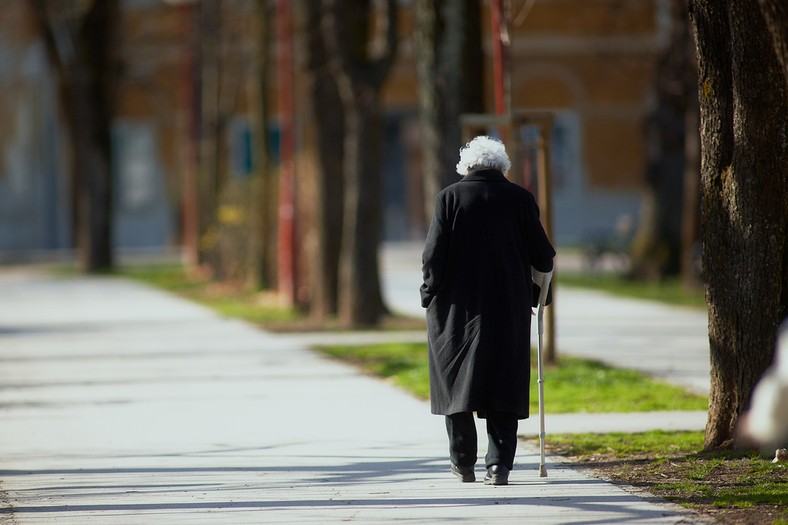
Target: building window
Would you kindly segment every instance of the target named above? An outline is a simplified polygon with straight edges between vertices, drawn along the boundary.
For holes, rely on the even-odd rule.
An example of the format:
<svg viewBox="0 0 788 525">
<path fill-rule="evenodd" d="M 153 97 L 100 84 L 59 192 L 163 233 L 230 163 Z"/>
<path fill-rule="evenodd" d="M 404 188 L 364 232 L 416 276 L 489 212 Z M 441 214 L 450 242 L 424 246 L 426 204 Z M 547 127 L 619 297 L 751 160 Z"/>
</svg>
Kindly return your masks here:
<svg viewBox="0 0 788 525">
<path fill-rule="evenodd" d="M 550 140 L 550 160 L 552 188 L 554 192 L 573 192 L 582 190 L 582 173 L 580 162 L 579 119 L 574 111 L 560 111 L 555 113 L 555 118 Z M 517 155 L 520 172 L 514 174 L 513 180 L 522 184 L 531 190 L 535 192 L 537 181 L 539 127 L 535 125 L 525 125 L 520 128 Z"/>
</svg>

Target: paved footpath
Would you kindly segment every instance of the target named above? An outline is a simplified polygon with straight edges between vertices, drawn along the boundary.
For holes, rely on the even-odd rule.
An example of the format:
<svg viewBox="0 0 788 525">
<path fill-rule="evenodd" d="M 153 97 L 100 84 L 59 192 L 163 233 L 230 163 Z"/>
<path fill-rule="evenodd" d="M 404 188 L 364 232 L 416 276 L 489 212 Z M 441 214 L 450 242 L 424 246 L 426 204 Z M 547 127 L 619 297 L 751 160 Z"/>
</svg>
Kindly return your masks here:
<svg viewBox="0 0 788 525">
<path fill-rule="evenodd" d="M 696 518 L 677 507 L 623 489 L 550 461 L 548 478 L 538 478 L 536 451 L 522 447 L 508 487 L 461 484 L 449 474 L 443 420 L 429 414 L 428 405 L 391 386 L 310 352 L 298 339 L 267 334 L 242 322 L 220 318 L 206 309 L 136 283 L 114 278 L 56 278 L 27 271 L 0 271 L 0 523 L 99 523 L 103 524 L 194 523 L 443 523 L 695 523 Z"/>
</svg>

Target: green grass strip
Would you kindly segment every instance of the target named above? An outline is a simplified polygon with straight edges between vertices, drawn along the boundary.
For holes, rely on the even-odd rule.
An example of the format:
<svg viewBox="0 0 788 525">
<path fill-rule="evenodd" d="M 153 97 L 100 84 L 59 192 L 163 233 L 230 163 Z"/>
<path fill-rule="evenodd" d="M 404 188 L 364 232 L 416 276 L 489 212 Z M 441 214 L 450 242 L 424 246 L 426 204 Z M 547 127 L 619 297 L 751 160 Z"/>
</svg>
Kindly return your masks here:
<svg viewBox="0 0 788 525">
<path fill-rule="evenodd" d="M 704 438 L 704 431 L 695 431 L 679 432 L 655 430 L 637 434 L 616 432 L 603 434 L 588 433 L 572 434 L 551 434 L 549 440 L 551 445 L 558 449 L 560 454 L 564 455 L 585 457 L 600 454 L 612 454 L 617 458 L 628 458 L 635 455 L 647 455 L 655 459 L 678 454 L 694 454 L 703 448 Z"/>
<path fill-rule="evenodd" d="M 690 506 L 703 503 L 716 507 L 749 509 L 760 505 L 771 505 L 783 510 L 777 512 L 774 523 L 785 523 L 784 518 L 788 516 L 784 510 L 788 505 L 788 466 L 783 463 L 771 463 L 770 456 L 749 450 L 718 450 L 702 453 L 704 435 L 703 431 L 685 432 L 650 431 L 636 434 L 615 433 L 603 434 L 581 434 L 549 435 L 549 447 L 557 453 L 591 465 L 601 458 L 609 463 L 619 463 L 617 469 L 626 475 L 628 462 L 641 466 L 648 461 L 648 471 L 658 479 L 665 478 L 666 482 L 654 484 L 650 489 L 666 498 Z"/>
<path fill-rule="evenodd" d="M 550 413 L 596 413 L 683 410 L 704 410 L 708 407 L 706 398 L 688 393 L 682 389 L 653 379 L 639 372 L 614 368 L 596 361 L 562 356 L 557 367 L 545 367 L 545 410 Z M 390 379 L 394 383 L 425 400 L 429 395 L 428 358 L 426 345 L 418 343 L 398 343 L 367 346 L 325 346 L 318 349 L 335 358 L 355 364 L 371 374 Z M 537 386 L 534 370 L 531 385 L 532 411 L 537 411 Z"/>
<path fill-rule="evenodd" d="M 279 323 L 295 320 L 303 316 L 296 310 L 273 304 L 262 304 L 259 300 L 259 294 L 251 289 L 239 287 L 233 288 L 212 282 L 208 277 L 189 276 L 182 265 L 161 265 L 159 266 L 138 266 L 126 267 L 116 270 L 115 274 L 144 282 L 151 285 L 177 294 L 214 309 L 224 316 L 242 319 L 260 324 Z"/>
<path fill-rule="evenodd" d="M 590 274 L 560 273 L 557 277 L 557 285 L 590 289 L 622 297 L 649 300 L 675 305 L 701 309 L 706 309 L 705 296 L 703 290 L 688 290 L 683 287 L 679 279 L 668 279 L 658 282 L 647 282 L 637 281 L 615 274 Z"/>
</svg>

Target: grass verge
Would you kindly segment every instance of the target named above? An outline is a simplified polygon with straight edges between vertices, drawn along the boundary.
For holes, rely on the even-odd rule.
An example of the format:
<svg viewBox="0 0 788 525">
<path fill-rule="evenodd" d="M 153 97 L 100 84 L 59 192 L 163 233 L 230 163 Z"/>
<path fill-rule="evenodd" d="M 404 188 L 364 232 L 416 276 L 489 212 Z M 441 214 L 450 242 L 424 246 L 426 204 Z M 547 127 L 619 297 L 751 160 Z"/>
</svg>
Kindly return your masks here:
<svg viewBox="0 0 788 525">
<path fill-rule="evenodd" d="M 153 266 L 127 267 L 116 270 L 115 274 L 141 281 L 213 308 L 223 315 L 266 325 L 274 325 L 294 322 L 303 318 L 302 314 L 294 309 L 282 307 L 269 295 L 251 290 L 247 287 L 214 282 L 206 276 L 195 274 L 190 275 L 181 265 L 167 265 L 165 266 Z"/>
<path fill-rule="evenodd" d="M 589 470 L 595 475 L 615 482 L 637 487 L 710 517 L 721 523 L 768 524 L 788 524 L 788 463 L 771 463 L 771 458 L 751 451 L 733 451 L 729 450 L 702 452 L 704 432 L 672 432 L 654 431 L 641 434 L 600 434 L 550 435 L 545 444 L 549 451 L 569 459 L 576 467 Z M 533 445 L 538 445 L 538 439 L 531 439 Z"/>
<path fill-rule="evenodd" d="M 218 283 L 199 273 L 189 274 L 182 265 L 160 265 L 158 266 L 137 266 L 120 268 L 113 274 L 134 279 L 171 292 L 209 307 L 225 316 L 242 319 L 255 323 L 268 330 L 284 332 L 294 331 L 335 330 L 347 329 L 334 320 L 319 322 L 312 320 L 301 310 L 282 306 L 275 292 L 254 290 L 247 286 L 229 283 Z M 382 320 L 380 329 L 392 330 L 425 329 L 425 320 L 407 318 L 396 316 L 388 316 Z"/>
<path fill-rule="evenodd" d="M 669 279 L 658 282 L 640 282 L 615 274 L 590 274 L 560 273 L 557 278 L 558 285 L 591 289 L 619 296 L 640 299 L 652 300 L 669 304 L 700 309 L 706 309 L 705 297 L 703 290 L 686 290 L 678 279 Z"/>
<path fill-rule="evenodd" d="M 545 410 L 550 413 L 570 413 L 585 412 L 590 413 L 683 410 L 706 410 L 707 398 L 693 394 L 635 371 L 613 368 L 596 361 L 561 356 L 558 365 L 545 368 L 545 388 L 550 394 L 546 396 Z M 325 354 L 357 365 L 369 373 L 386 378 L 422 398 L 427 398 L 429 394 L 428 363 L 426 343 L 399 343 L 368 346 L 325 346 L 318 349 Z M 537 383 L 532 379 L 531 388 L 532 411 L 537 411 Z"/>
</svg>

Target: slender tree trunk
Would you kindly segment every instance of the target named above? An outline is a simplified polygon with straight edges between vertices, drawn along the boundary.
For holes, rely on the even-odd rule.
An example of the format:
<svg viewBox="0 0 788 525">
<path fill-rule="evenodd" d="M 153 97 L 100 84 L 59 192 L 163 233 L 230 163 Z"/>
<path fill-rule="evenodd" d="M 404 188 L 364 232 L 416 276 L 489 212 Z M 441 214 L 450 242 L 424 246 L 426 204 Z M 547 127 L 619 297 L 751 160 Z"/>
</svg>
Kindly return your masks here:
<svg viewBox="0 0 788 525">
<path fill-rule="evenodd" d="M 310 314 L 316 321 L 323 321 L 337 314 L 338 310 L 339 263 L 342 240 L 343 208 L 344 201 L 343 162 L 344 113 L 336 82 L 329 67 L 325 41 L 322 31 L 311 31 L 306 35 L 314 122 L 316 126 L 318 157 L 316 180 L 318 219 L 316 224 L 317 252 L 311 262 L 313 279 L 311 289 Z M 321 0 L 308 0 L 307 5 L 308 27 L 320 27 L 322 17 L 326 15 Z"/>
<path fill-rule="evenodd" d="M 102 103 L 91 97 L 92 89 L 87 85 L 91 82 L 87 77 L 90 76 L 83 71 L 76 72 L 71 98 L 74 118 L 68 125 L 74 143 L 73 148 L 74 155 L 73 168 L 78 175 L 76 182 L 78 186 L 78 215 L 76 236 L 79 253 L 80 268 L 86 272 L 100 272 L 110 270 L 113 265 L 112 234 L 112 188 L 111 155 L 111 121 L 103 112 Z"/>
<path fill-rule="evenodd" d="M 415 55 L 418 78 L 421 132 L 421 160 L 423 175 L 425 217 L 429 220 L 433 211 L 434 204 L 433 197 L 446 185 L 444 169 L 440 161 L 440 131 L 438 126 L 439 100 L 436 77 L 437 63 L 437 45 L 440 29 L 438 22 L 440 6 L 431 0 L 417 0 L 415 4 L 415 24 L 414 47 L 419 50 Z"/>
<path fill-rule="evenodd" d="M 271 165 L 268 152 L 269 138 L 267 123 L 270 109 L 268 104 L 269 76 L 271 70 L 269 56 L 272 30 L 270 22 L 273 18 L 274 11 L 270 2 L 261 1 L 257 4 L 258 30 L 257 67 L 255 72 L 257 91 L 254 106 L 257 110 L 256 149 L 255 159 L 258 175 L 253 191 L 254 195 L 252 209 L 254 220 L 254 232 L 256 248 L 252 256 L 253 282 L 257 288 L 273 288 L 276 282 L 276 243 L 271 241 L 276 238 L 276 221 L 278 186 L 276 182 L 275 171 Z"/>
<path fill-rule="evenodd" d="M 210 264 L 215 270 L 214 249 L 218 241 L 214 223 L 218 195 L 217 188 L 218 184 L 220 129 L 219 116 L 219 85 L 220 81 L 219 60 L 220 5 L 218 0 L 203 0 L 200 4 L 200 108 L 199 168 L 197 185 L 199 221 L 198 262 L 202 264 Z"/>
<path fill-rule="evenodd" d="M 681 269 L 682 283 L 685 289 L 696 290 L 702 286 L 702 266 L 700 262 L 700 150 L 699 123 L 699 107 L 697 101 L 696 83 L 690 90 L 694 100 L 690 100 L 685 115 L 685 161 L 683 177 L 683 200 L 681 224 Z"/>
<path fill-rule="evenodd" d="M 656 71 L 656 105 L 646 123 L 647 165 L 645 180 L 647 187 L 640 218 L 640 225 L 632 245 L 632 275 L 636 278 L 646 280 L 659 280 L 679 273 L 681 256 L 681 228 L 685 165 L 686 115 L 689 104 L 689 96 L 694 92 L 687 86 L 697 81 L 692 78 L 693 66 L 690 60 L 692 49 L 686 13 L 687 0 L 671 0 L 672 31 L 669 43 L 662 53 Z"/>
<path fill-rule="evenodd" d="M 48 55 L 57 75 L 59 96 L 65 121 L 71 141 L 72 180 L 77 193 L 75 211 L 75 234 L 80 268 L 86 272 L 103 272 L 113 267 L 112 215 L 112 157 L 111 136 L 116 74 L 113 41 L 117 34 L 119 11 L 118 0 L 96 0 L 80 14 L 61 12 L 63 7 L 40 0 L 32 0 L 31 5 L 41 28 Z"/>
<path fill-rule="evenodd" d="M 696 39 L 699 74 L 699 96 L 701 112 L 703 262 L 709 311 L 709 333 L 711 357 L 711 391 L 705 448 L 731 445 L 739 417 L 747 407 L 753 387 L 772 359 L 777 327 L 785 312 L 783 277 L 786 267 L 786 203 L 788 199 L 788 154 L 783 138 L 788 134 L 788 109 L 785 85 L 769 34 L 755 0 L 691 0 L 690 11 Z"/>
<path fill-rule="evenodd" d="M 381 234 L 382 134 L 380 126 L 381 111 L 379 97 L 381 86 L 392 65 L 396 49 L 396 1 L 388 0 L 381 8 L 385 9 L 384 16 L 374 13 L 383 26 L 383 39 L 370 34 L 371 5 L 368 1 L 340 2 L 336 0 L 323 0 L 326 11 L 322 26 L 331 71 L 337 85 L 345 116 L 343 150 L 344 209 L 339 271 L 339 316 L 342 323 L 348 326 L 365 326 L 377 324 L 386 311 L 380 287 L 378 256 Z M 373 52 L 371 41 L 375 41 L 377 49 Z"/>
<path fill-rule="evenodd" d="M 431 216 L 434 204 L 432 199 L 441 189 L 458 180 L 455 168 L 461 143 L 460 115 L 465 112 L 481 112 L 483 108 L 483 55 L 481 51 L 481 28 L 479 20 L 480 6 L 478 0 L 449 0 L 442 2 L 419 0 L 416 4 L 416 23 L 415 38 L 418 51 L 416 58 L 419 81 L 419 98 L 421 119 L 425 206 L 426 218 Z"/>
<path fill-rule="evenodd" d="M 386 311 L 380 290 L 379 270 L 377 250 L 380 244 L 381 230 L 381 177 L 370 175 L 381 171 L 380 163 L 382 134 L 379 120 L 377 102 L 367 105 L 362 103 L 347 110 L 344 148 L 345 160 L 344 175 L 344 194 L 345 202 L 339 274 L 339 281 L 342 287 L 339 296 L 339 312 L 341 322 L 346 325 L 374 325 Z"/>
</svg>

